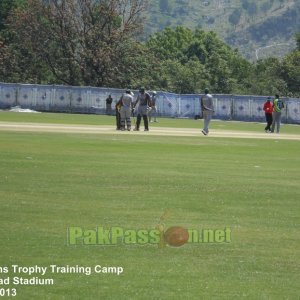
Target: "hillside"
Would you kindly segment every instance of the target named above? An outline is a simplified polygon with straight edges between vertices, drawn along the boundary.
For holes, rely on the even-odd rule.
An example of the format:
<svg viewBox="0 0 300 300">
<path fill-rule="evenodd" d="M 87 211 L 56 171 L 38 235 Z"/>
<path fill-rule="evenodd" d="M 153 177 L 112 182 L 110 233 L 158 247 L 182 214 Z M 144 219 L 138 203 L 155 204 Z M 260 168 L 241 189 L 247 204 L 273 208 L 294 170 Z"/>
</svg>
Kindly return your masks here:
<svg viewBox="0 0 300 300">
<path fill-rule="evenodd" d="M 253 61 L 271 56 L 281 57 L 295 47 L 295 43 L 294 34 L 300 31 L 300 0 L 184 0 L 149 0 L 149 4 L 145 28 L 147 36 L 168 26 L 173 27 L 180 25 L 190 28 L 200 27 L 206 30 L 210 30 L 214 31 L 227 43 L 234 48 L 238 48 L 243 56 Z"/>
</svg>

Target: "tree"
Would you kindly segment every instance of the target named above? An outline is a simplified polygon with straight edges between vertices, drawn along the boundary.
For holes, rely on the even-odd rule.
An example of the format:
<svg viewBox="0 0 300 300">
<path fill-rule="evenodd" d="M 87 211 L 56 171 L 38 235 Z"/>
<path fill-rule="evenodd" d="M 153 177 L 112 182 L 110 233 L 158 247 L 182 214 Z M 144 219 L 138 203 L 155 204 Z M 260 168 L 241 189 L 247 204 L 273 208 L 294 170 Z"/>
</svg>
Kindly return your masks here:
<svg viewBox="0 0 300 300">
<path fill-rule="evenodd" d="M 210 86 L 214 91 L 222 93 L 228 93 L 243 89 L 244 79 L 251 71 L 250 63 L 244 59 L 218 38 L 214 32 L 208 32 L 198 29 L 193 31 L 182 27 L 177 27 L 175 30 L 168 28 L 162 32 L 154 34 L 147 42 L 149 48 L 162 63 L 161 80 L 156 84 L 162 86 L 162 88 L 178 92 L 191 93 L 203 88 L 203 85 Z"/>
<path fill-rule="evenodd" d="M 155 55 L 161 59 L 165 60 L 169 59 L 173 60 L 174 59 L 182 59 L 184 55 L 183 53 L 188 46 L 191 42 L 193 38 L 193 33 L 191 29 L 185 28 L 181 26 L 178 26 L 174 29 L 166 28 L 161 32 L 156 33 L 148 38 L 146 44 L 148 48 L 152 50 Z"/>
<path fill-rule="evenodd" d="M 278 94 L 283 95 L 287 95 L 288 91 L 287 85 L 285 81 L 282 77 L 282 66 L 280 60 L 276 58 L 268 58 L 264 60 L 260 60 L 256 63 L 254 71 L 252 75 L 252 79 L 249 75 L 249 81 L 251 82 L 251 86 L 249 90 L 251 94 L 262 95 L 273 95 Z"/>
<path fill-rule="evenodd" d="M 6 29 L 6 25 L 7 19 L 11 12 L 17 7 L 25 3 L 25 0 L 1 0 L 0 3 L 0 31 Z"/>
<path fill-rule="evenodd" d="M 208 86 L 208 79 L 203 65 L 199 61 L 194 59 L 187 62 L 188 63 L 183 64 L 178 61 L 174 60 L 167 60 L 162 63 L 161 74 L 159 81 L 159 85 L 161 89 L 183 94 L 188 93 L 193 93 L 200 92 L 204 86 Z"/>
<path fill-rule="evenodd" d="M 171 5 L 169 1 L 170 0 L 159 0 L 159 4 L 160 10 L 164 13 L 170 13 L 171 11 Z"/>
<path fill-rule="evenodd" d="M 247 0 L 242 0 L 242 5 L 243 9 L 247 10 L 249 5 L 249 1 Z"/>
<path fill-rule="evenodd" d="M 257 6 L 256 2 L 250 2 L 248 5 L 247 11 L 249 15 L 253 17 L 257 12 Z"/>
<path fill-rule="evenodd" d="M 262 2 L 260 9 L 261 7 L 261 10 L 265 13 L 272 7 L 272 3 L 270 2 L 264 2 L 263 4 Z"/>
<path fill-rule="evenodd" d="M 241 9 L 235 9 L 229 16 L 228 18 L 229 22 L 235 26 L 239 23 L 241 16 L 242 12 Z"/>
<path fill-rule="evenodd" d="M 283 81 L 284 79 L 287 84 L 288 88 L 288 92 L 293 96 L 295 96 L 300 97 L 300 50 L 296 50 L 284 57 L 282 64 L 282 75 Z"/>
<path fill-rule="evenodd" d="M 32 63 L 36 68 L 41 64 L 50 71 L 57 82 L 65 83 L 71 85 L 83 85 L 103 86 L 122 85 L 129 69 L 134 67 L 133 55 L 136 45 L 135 36 L 141 32 L 142 26 L 142 19 L 141 14 L 145 9 L 146 1 L 140 0 L 125 1 L 119 0 L 106 1 L 82 0 L 53 0 L 46 3 L 39 0 L 28 0 L 27 5 L 16 10 L 11 17 L 9 26 L 14 35 L 14 45 L 20 45 L 19 53 L 29 53 L 32 57 Z"/>
<path fill-rule="evenodd" d="M 300 51 L 300 32 L 298 34 L 297 32 L 295 36 L 297 45 L 297 50 Z"/>
<path fill-rule="evenodd" d="M 230 67 L 225 59 L 221 57 L 218 53 L 214 52 L 210 57 L 206 65 L 206 69 L 209 71 L 210 77 L 209 79 L 211 88 L 215 93 L 232 93 L 235 81 L 232 75 Z"/>
</svg>

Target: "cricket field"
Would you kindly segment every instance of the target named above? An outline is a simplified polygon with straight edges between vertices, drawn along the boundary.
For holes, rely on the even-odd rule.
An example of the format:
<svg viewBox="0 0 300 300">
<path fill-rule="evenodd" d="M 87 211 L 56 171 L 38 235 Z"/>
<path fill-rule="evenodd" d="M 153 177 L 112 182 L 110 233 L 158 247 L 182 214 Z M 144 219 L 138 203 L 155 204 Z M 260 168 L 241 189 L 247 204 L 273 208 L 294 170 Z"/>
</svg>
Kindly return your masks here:
<svg viewBox="0 0 300 300">
<path fill-rule="evenodd" d="M 171 299 L 300 299 L 300 125 L 282 125 L 281 134 L 268 134 L 264 132 L 264 124 L 212 120 L 210 135 L 201 135 L 203 121 L 183 119 L 159 119 L 159 123 L 150 123 L 150 132 L 128 132 L 115 131 L 114 116 L 37 113 L 15 113 L 1 111 L 0 116 L 0 209 L 1 235 L 0 266 L 0 298 L 9 299 Z M 189 238 L 175 247 L 169 245 L 164 238 L 164 231 L 173 226 L 189 234 Z"/>
</svg>

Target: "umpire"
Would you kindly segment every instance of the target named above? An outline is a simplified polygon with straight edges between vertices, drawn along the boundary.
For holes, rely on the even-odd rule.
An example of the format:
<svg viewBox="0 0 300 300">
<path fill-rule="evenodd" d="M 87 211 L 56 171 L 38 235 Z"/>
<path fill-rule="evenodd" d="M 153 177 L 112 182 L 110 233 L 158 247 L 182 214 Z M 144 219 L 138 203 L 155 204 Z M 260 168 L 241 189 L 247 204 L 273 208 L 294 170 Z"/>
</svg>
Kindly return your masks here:
<svg viewBox="0 0 300 300">
<path fill-rule="evenodd" d="M 150 93 L 145 92 L 145 88 L 143 87 L 141 87 L 139 91 L 139 94 L 136 101 L 135 100 L 134 106 L 136 109 L 137 113 L 137 117 L 136 126 L 134 130 L 137 131 L 139 131 L 141 120 L 142 116 L 143 117 L 144 125 L 144 131 L 149 131 L 148 118 L 148 112 L 151 105 L 151 98 L 149 94 Z"/>
</svg>

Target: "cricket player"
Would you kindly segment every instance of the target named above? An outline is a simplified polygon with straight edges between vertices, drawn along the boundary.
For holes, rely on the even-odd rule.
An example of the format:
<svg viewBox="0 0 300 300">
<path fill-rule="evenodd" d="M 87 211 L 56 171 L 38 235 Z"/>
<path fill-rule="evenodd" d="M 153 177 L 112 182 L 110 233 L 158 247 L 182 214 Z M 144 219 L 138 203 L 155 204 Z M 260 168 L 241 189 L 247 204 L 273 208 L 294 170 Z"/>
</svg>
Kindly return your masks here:
<svg viewBox="0 0 300 300">
<path fill-rule="evenodd" d="M 278 134 L 280 130 L 281 118 L 281 114 L 283 107 L 284 109 L 284 104 L 282 100 L 279 99 L 279 95 L 277 93 L 273 102 L 273 115 L 272 113 L 273 120 L 271 129 L 271 133 L 274 133 L 275 127 L 276 124 L 276 131 Z"/>
<path fill-rule="evenodd" d="M 204 135 L 208 135 L 209 131 L 209 125 L 212 118 L 212 116 L 214 112 L 213 98 L 211 94 L 209 94 L 209 90 L 206 88 L 204 92 L 205 92 L 205 95 L 201 97 L 200 102 L 201 107 L 204 121 L 204 127 L 202 131 L 202 132 Z"/>
<path fill-rule="evenodd" d="M 116 103 L 115 107 L 116 119 L 116 130 L 121 130 L 121 118 L 120 113 L 121 103 L 121 99 Z"/>
<path fill-rule="evenodd" d="M 144 87 L 141 87 L 139 91 L 139 95 L 138 95 L 137 99 L 134 104 L 134 108 L 138 106 L 137 111 L 137 118 L 136 125 L 134 130 L 137 131 L 139 131 L 140 123 L 141 123 L 141 119 L 143 116 L 144 126 L 144 131 L 149 131 L 148 120 L 148 113 L 151 103 L 151 98 L 149 94 L 150 93 L 145 92 L 145 91 Z"/>
<path fill-rule="evenodd" d="M 156 95 L 157 95 L 156 91 L 154 91 L 152 92 L 151 101 L 151 110 L 149 112 L 149 122 L 152 122 L 152 115 L 154 119 L 154 122 L 157 122 L 157 116 L 156 99 Z"/>
<path fill-rule="evenodd" d="M 110 94 L 106 100 L 106 113 L 107 115 L 111 115 L 112 108 L 112 104 L 113 100 L 111 96 Z"/>
<path fill-rule="evenodd" d="M 120 115 L 121 121 L 120 119 L 121 126 L 121 130 L 124 131 L 125 131 L 125 122 L 126 124 L 127 130 L 130 131 L 131 129 L 131 116 L 133 101 L 133 97 L 131 91 L 128 89 L 127 89 L 120 99 L 120 106 L 121 104 L 120 111 Z"/>
<path fill-rule="evenodd" d="M 272 116 L 273 108 L 273 104 L 271 102 L 271 97 L 268 97 L 266 102 L 264 103 L 263 110 L 264 110 L 266 119 L 267 125 L 265 128 L 265 132 L 271 132 L 271 127 L 273 120 Z"/>
</svg>

